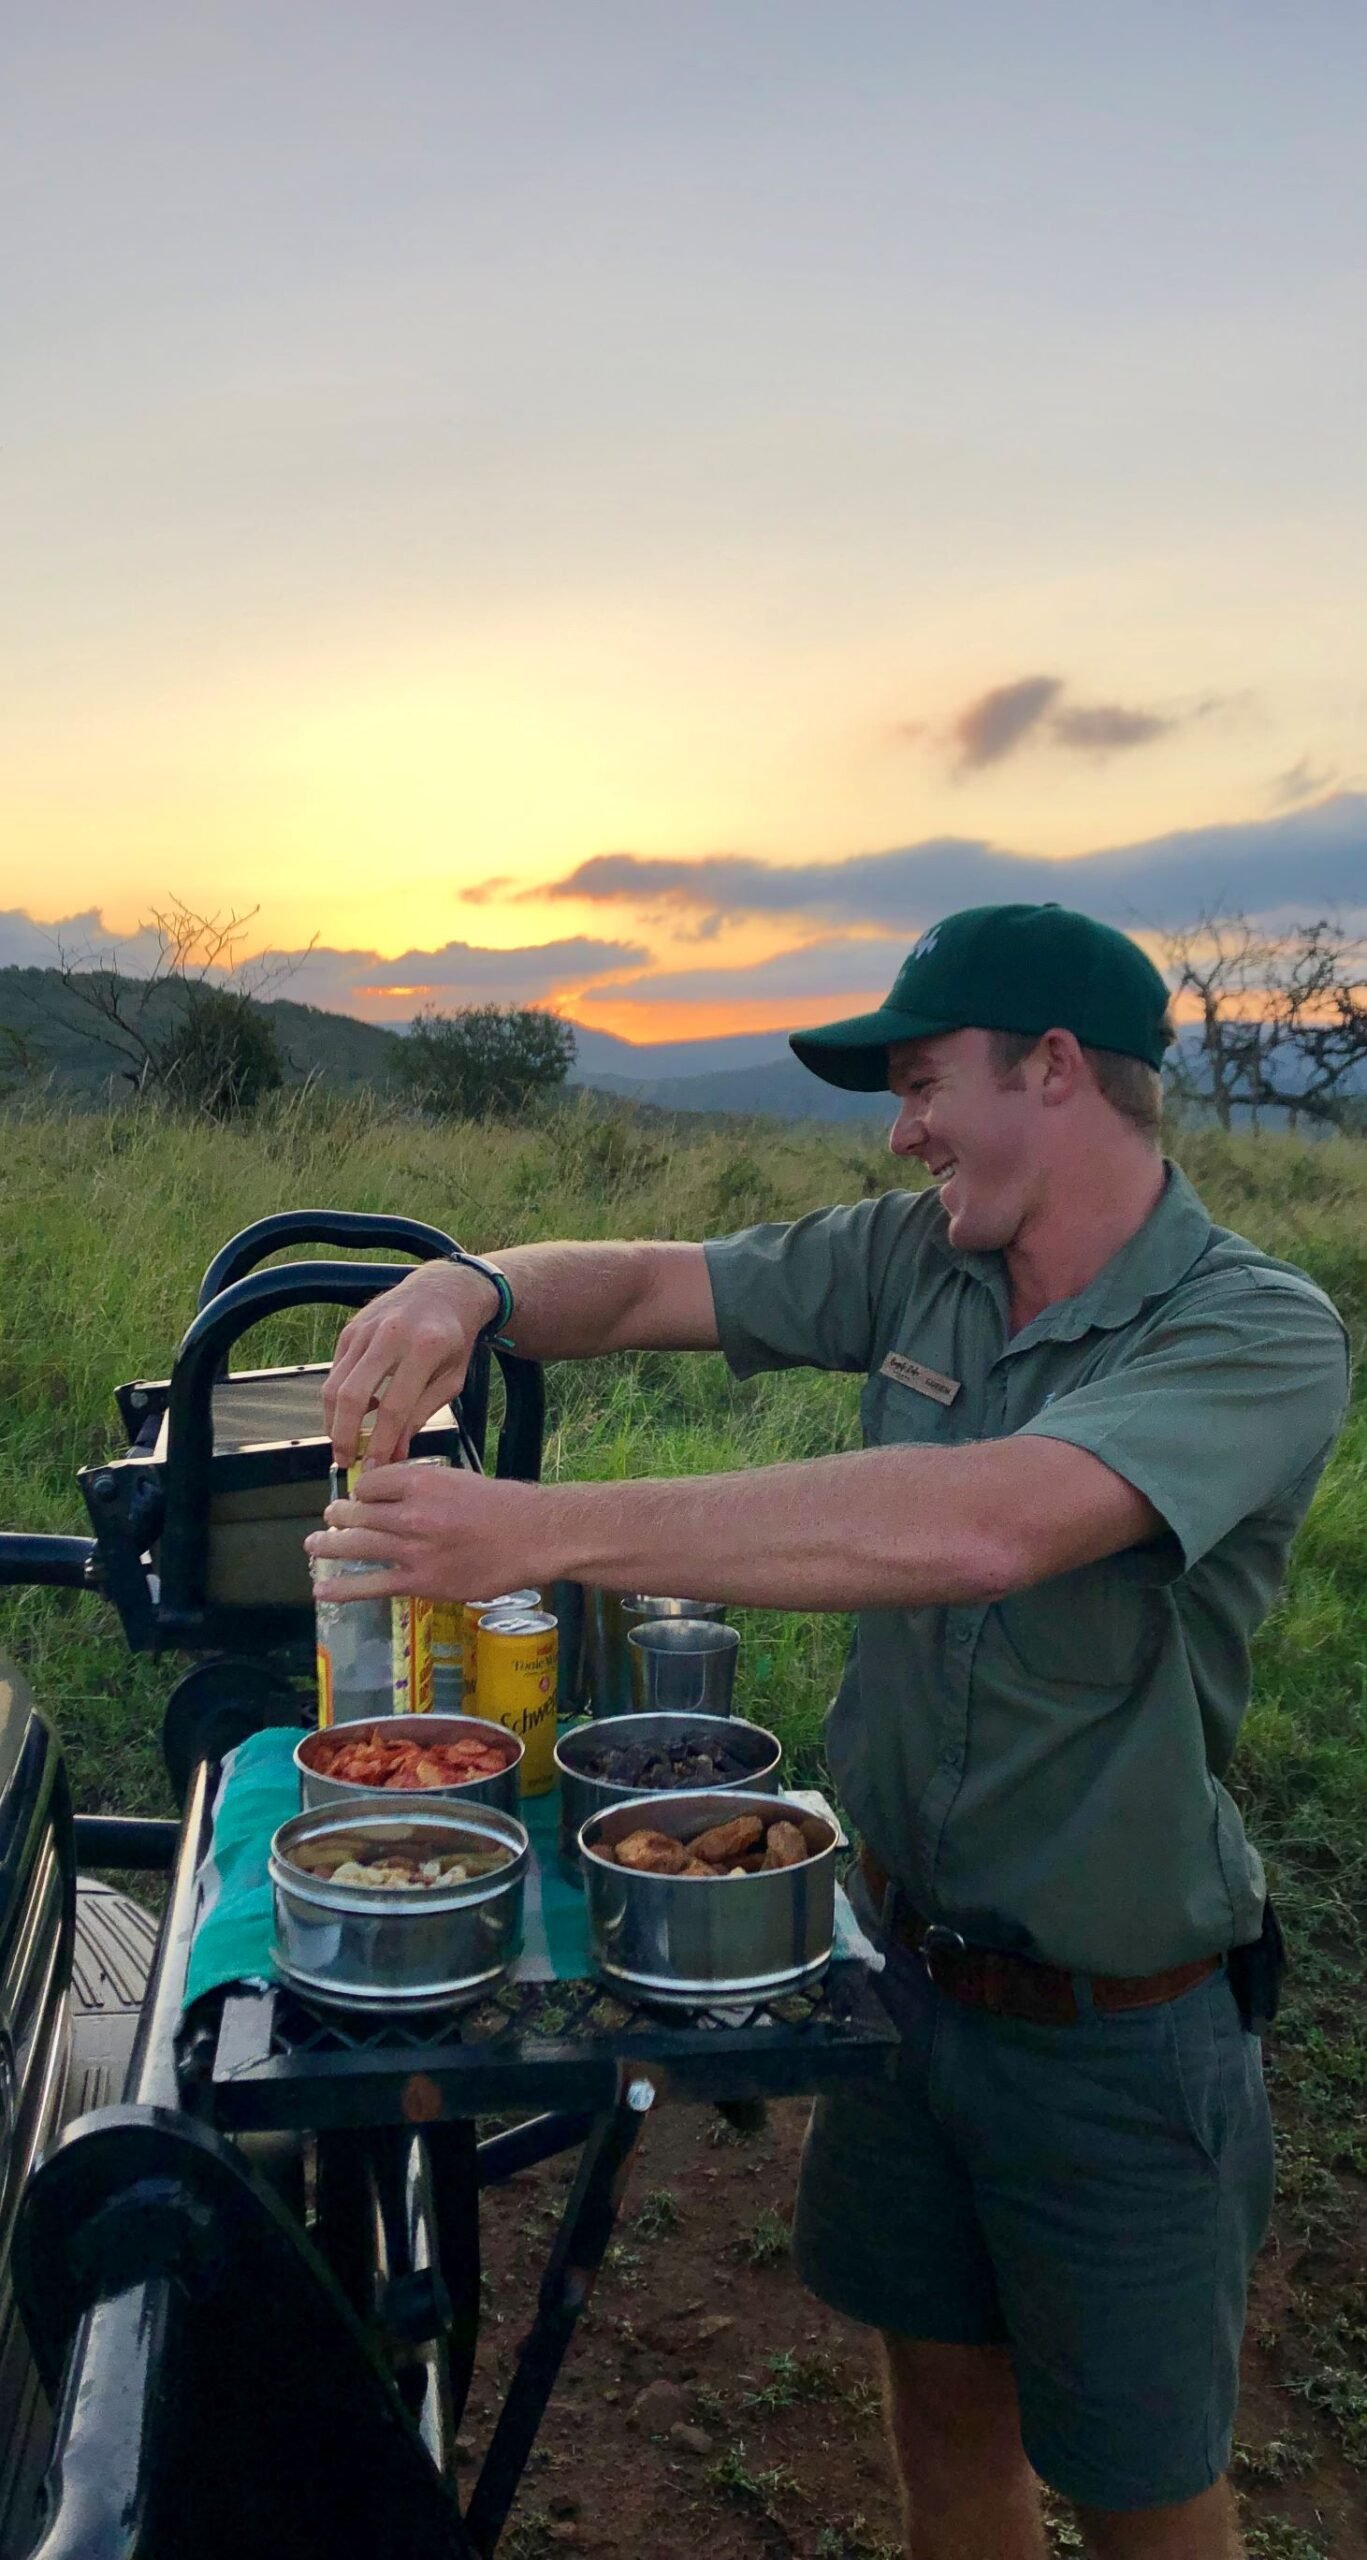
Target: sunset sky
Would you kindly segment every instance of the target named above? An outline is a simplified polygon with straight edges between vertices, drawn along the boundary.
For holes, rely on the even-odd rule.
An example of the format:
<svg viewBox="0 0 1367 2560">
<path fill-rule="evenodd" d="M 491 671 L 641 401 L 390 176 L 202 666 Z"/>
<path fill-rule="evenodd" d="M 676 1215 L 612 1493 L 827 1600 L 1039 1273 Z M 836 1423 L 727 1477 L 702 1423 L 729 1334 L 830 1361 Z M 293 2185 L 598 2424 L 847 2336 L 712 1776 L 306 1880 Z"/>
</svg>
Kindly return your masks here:
<svg viewBox="0 0 1367 2560">
<path fill-rule="evenodd" d="M 0 505 L 0 964 L 77 948 L 139 954 L 138 923 L 171 893 L 205 912 L 258 909 L 245 948 L 316 949 L 288 991 L 396 1022 L 425 1002 L 546 1001 L 636 1041 L 791 1026 L 869 999 L 930 914 L 980 895 L 1058 893 L 1150 934 L 1212 902 L 1279 910 L 1367 907 L 1367 197 L 1361 173 L 1367 18 L 1357 0 L 1156 0 L 1099 9 L 1093 0 L 507 0 L 283 0 L 71 0 L 9 16 L 0 49 L 0 150 L 7 179 Z"/>
</svg>

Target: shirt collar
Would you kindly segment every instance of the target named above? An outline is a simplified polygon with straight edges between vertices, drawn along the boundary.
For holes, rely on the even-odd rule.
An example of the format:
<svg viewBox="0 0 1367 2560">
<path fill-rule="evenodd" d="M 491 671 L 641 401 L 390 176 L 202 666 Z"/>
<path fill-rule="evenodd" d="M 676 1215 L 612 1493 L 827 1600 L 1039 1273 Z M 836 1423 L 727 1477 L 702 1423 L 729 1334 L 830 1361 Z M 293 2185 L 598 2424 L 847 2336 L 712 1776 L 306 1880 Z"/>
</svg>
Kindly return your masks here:
<svg viewBox="0 0 1367 2560">
<path fill-rule="evenodd" d="M 1117 1330 L 1133 1321 L 1147 1301 L 1170 1293 L 1208 1246 L 1214 1226 L 1200 1199 L 1178 1166 L 1165 1158 L 1165 1188 L 1145 1222 L 1076 1296 L 1050 1304 L 1004 1346 L 1006 1355 L 1049 1341 L 1072 1342 L 1093 1330 Z M 1007 1299 L 1004 1264 L 1000 1254 L 956 1254 L 943 1234 L 938 1240 L 947 1257 L 984 1283 L 1005 1315 Z"/>
</svg>

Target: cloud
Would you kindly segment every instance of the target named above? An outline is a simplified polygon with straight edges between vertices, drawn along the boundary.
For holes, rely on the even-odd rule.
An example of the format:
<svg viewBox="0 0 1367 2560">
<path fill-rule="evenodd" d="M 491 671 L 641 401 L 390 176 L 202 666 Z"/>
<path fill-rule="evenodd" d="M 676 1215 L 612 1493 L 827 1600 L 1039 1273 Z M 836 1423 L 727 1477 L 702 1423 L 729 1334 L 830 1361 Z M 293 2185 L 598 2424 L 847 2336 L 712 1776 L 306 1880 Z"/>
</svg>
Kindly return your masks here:
<svg viewBox="0 0 1367 2560">
<path fill-rule="evenodd" d="M 1272 808 L 1283 809 L 1297 807 L 1329 790 L 1339 777 L 1333 769 L 1327 767 L 1315 770 L 1308 755 L 1303 756 L 1297 763 L 1275 778 L 1269 789 L 1269 801 Z"/>
<path fill-rule="evenodd" d="M 612 1004 L 698 1001 L 717 1004 L 770 1003 L 791 998 L 883 997 L 907 954 L 904 936 L 849 936 L 825 937 L 749 966 L 660 972 L 616 981 L 611 990 Z"/>
<path fill-rule="evenodd" d="M 320 948 L 256 953 L 242 964 L 246 984 L 265 978 L 267 995 L 389 1020 L 406 1020 L 425 1003 L 447 1008 L 480 1003 L 536 1004 L 622 972 L 640 971 L 652 956 L 641 942 L 579 936 L 504 951 L 455 941 L 430 949 L 413 949 L 391 959 L 372 950 Z M 22 909 L 0 911 L 0 966 L 54 967 L 62 956 L 84 969 L 113 964 L 129 976 L 147 973 L 157 958 L 156 937 L 140 931 L 124 936 L 108 929 L 97 909 L 45 924 Z"/>
<path fill-rule="evenodd" d="M 690 861 L 616 853 L 592 858 L 536 894 L 701 917 L 784 916 L 823 926 L 876 928 L 906 937 L 953 909 L 978 903 L 1056 899 L 1132 929 L 1180 927 L 1211 907 L 1238 908 L 1268 920 L 1318 909 L 1367 910 L 1367 795 L 1343 793 L 1285 816 L 1179 832 L 1062 861 L 1006 851 L 979 839 L 946 838 L 814 864 L 769 864 L 745 856 L 713 855 Z"/>
<path fill-rule="evenodd" d="M 39 920 L 22 908 L 0 910 L 0 966 L 48 969 L 67 964 L 86 970 L 114 964 L 130 975 L 146 971 L 154 965 L 158 948 L 156 935 L 142 928 L 125 935 L 107 926 L 98 907 L 50 921 Z"/>
<path fill-rule="evenodd" d="M 495 875 L 480 882 L 472 884 L 461 892 L 465 902 L 473 904 L 484 904 L 501 897 L 513 885 L 511 875 Z"/>
<path fill-rule="evenodd" d="M 1221 697 L 1209 696 L 1183 706 L 1162 710 L 1113 702 L 1089 703 L 1066 699 L 1063 679 L 1043 674 L 1026 676 L 981 694 L 954 715 L 942 737 L 961 776 L 1001 762 L 1027 744 L 1096 757 L 1149 745 L 1226 707 Z M 924 734 L 924 724 L 906 721 L 898 731 L 906 739 Z"/>
<path fill-rule="evenodd" d="M 1176 718 L 1112 703 L 1091 706 L 1063 707 L 1056 712 L 1051 723 L 1053 737 L 1058 744 L 1090 753 L 1104 753 L 1145 744 L 1172 731 L 1179 723 Z"/>
<path fill-rule="evenodd" d="M 1060 678 L 1040 675 L 1027 677 L 989 691 L 964 707 L 952 722 L 950 733 L 961 771 L 977 769 L 1000 761 L 1011 753 L 1040 722 L 1063 688 Z"/>
</svg>

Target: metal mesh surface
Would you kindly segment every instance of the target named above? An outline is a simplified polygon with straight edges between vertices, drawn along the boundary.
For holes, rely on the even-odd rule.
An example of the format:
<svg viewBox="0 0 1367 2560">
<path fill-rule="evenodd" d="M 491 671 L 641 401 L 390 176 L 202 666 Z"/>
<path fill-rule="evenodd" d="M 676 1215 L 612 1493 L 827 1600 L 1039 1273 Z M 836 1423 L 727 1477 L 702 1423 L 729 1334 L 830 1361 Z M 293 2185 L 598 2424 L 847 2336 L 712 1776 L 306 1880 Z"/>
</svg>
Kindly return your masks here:
<svg viewBox="0 0 1367 2560">
<path fill-rule="evenodd" d="M 435 2047 L 516 2045 L 523 2050 L 537 2040 L 616 2044 L 625 2034 L 655 2034 L 665 2026 L 711 2029 L 722 2035 L 737 2029 L 772 2028 L 792 2036 L 815 2027 L 860 2038 L 882 2013 L 861 1966 L 837 1963 L 818 1986 L 761 2003 L 687 2012 L 624 2004 L 592 1982 L 508 1986 L 495 1997 L 466 2010 L 370 2018 L 313 2005 L 294 1992 L 280 1992 L 274 2004 L 272 2056 L 353 2052 L 431 2052 Z"/>
</svg>

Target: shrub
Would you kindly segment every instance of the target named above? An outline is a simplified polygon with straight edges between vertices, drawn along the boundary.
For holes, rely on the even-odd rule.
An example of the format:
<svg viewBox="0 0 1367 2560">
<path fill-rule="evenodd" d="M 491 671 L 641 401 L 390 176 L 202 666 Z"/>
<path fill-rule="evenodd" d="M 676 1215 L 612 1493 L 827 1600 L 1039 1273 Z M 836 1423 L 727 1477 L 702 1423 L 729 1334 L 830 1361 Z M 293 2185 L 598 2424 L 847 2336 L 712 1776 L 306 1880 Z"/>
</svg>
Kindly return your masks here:
<svg viewBox="0 0 1367 2560">
<path fill-rule="evenodd" d="M 535 1099 L 562 1085 L 575 1056 L 574 1028 L 552 1012 L 488 1005 L 445 1017 L 429 1009 L 415 1019 L 406 1037 L 395 1041 L 390 1063 L 393 1081 L 412 1103 L 432 1117 L 480 1120 L 518 1115 Z"/>
<path fill-rule="evenodd" d="M 190 990 L 178 1021 L 156 1048 L 156 1083 L 171 1103 L 225 1122 L 253 1109 L 264 1096 L 284 1084 L 284 1064 L 272 1025 L 258 1007 L 242 995 L 200 985 Z"/>
</svg>

